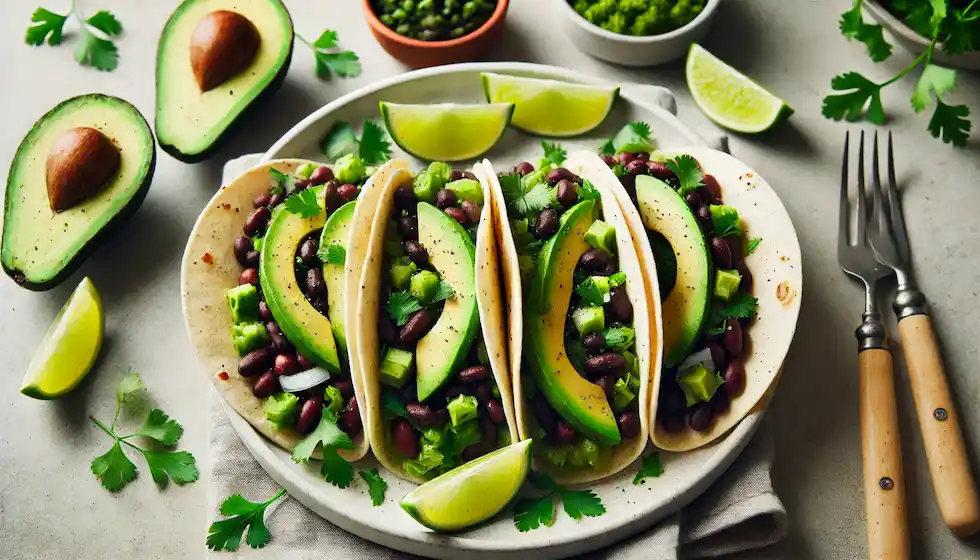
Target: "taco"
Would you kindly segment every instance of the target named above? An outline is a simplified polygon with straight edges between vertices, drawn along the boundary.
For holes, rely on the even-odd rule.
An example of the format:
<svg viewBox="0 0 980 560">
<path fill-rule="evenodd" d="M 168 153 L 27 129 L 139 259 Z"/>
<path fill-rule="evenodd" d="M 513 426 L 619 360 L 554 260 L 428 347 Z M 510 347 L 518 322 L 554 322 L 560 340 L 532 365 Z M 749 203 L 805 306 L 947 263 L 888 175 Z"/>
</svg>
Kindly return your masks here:
<svg viewBox="0 0 980 560">
<path fill-rule="evenodd" d="M 399 167 L 389 162 L 368 177 L 370 171 L 356 161 L 339 162 L 334 168 L 303 160 L 277 160 L 254 167 L 221 188 L 198 219 L 185 250 L 182 269 L 182 298 L 187 329 L 206 372 L 225 402 L 265 436 L 289 451 L 328 417 L 353 439 L 353 448 L 338 450 L 347 461 L 361 459 L 370 446 L 363 428 L 366 415 L 360 374 L 349 348 L 357 341 L 346 311 L 347 279 L 359 276 L 366 245 L 362 236 L 349 234 L 369 222 L 382 187 Z"/>
<path fill-rule="evenodd" d="M 394 173 L 380 194 L 357 295 L 357 350 L 364 375 L 371 448 L 382 465 L 397 476 L 420 483 L 517 440 L 503 326 L 503 310 L 497 278 L 498 261 L 486 180 L 479 165 L 473 173 L 453 170 L 448 164 L 437 162 L 414 176 L 402 169 Z"/>
<path fill-rule="evenodd" d="M 645 288 L 635 248 L 618 203 L 609 189 L 543 160 L 539 169 L 524 161 L 511 172 L 497 175 L 485 160 L 492 192 L 507 296 L 510 364 L 514 379 L 515 407 L 520 437 L 536 439 L 534 466 L 564 483 L 586 483 L 615 474 L 639 457 L 647 442 L 649 378 L 659 347 L 656 331 L 652 327 Z"/>
<path fill-rule="evenodd" d="M 795 231 L 777 196 L 758 174 L 728 154 L 705 148 L 692 148 L 676 153 L 655 152 L 648 143 L 641 147 L 633 145 L 602 156 L 585 152 L 570 155 L 566 163 L 570 169 L 608 188 L 620 202 L 637 246 L 650 300 L 662 302 L 664 367 L 661 376 L 654 380 L 650 402 L 651 439 L 657 447 L 674 452 L 702 447 L 721 437 L 758 406 L 774 386 L 797 324 L 802 284 L 800 251 Z"/>
</svg>

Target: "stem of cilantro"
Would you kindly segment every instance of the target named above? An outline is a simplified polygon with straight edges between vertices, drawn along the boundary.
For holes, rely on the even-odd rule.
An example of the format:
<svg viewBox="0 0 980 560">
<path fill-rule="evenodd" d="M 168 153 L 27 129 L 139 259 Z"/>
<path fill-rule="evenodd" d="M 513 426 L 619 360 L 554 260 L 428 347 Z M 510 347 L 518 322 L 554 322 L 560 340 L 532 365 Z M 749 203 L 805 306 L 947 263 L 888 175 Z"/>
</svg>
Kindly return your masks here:
<svg viewBox="0 0 980 560">
<path fill-rule="evenodd" d="M 263 503 L 263 507 L 265 507 L 271 504 L 277 500 L 285 494 L 286 494 L 286 492 L 285 488 L 281 488 L 280 490 L 274 497 L 267 501 Z"/>
<path fill-rule="evenodd" d="M 311 49 L 316 50 L 313 46 L 311 42 L 309 41 L 299 33 L 294 33 L 295 37 L 305 44 L 311 48 Z"/>
<path fill-rule="evenodd" d="M 929 47 L 912 62 L 908 67 L 892 78 L 880 84 L 879 89 L 882 89 L 900 80 L 906 76 L 924 61 L 928 64 L 931 59 L 932 53 L 937 40 L 935 36 L 931 42 Z"/>
<path fill-rule="evenodd" d="M 99 427 L 105 431 L 105 432 L 116 440 L 120 439 L 114 432 L 113 430 L 107 427 L 100 421 L 96 418 L 90 414 L 89 418 Z"/>
</svg>

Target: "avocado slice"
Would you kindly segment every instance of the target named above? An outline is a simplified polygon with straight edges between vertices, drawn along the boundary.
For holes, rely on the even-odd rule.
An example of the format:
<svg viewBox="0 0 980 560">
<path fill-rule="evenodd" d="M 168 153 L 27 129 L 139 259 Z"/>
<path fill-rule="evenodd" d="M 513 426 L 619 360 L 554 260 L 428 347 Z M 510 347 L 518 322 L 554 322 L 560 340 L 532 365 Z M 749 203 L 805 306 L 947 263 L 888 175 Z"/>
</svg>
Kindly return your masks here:
<svg viewBox="0 0 980 560">
<path fill-rule="evenodd" d="M 587 200 L 577 204 L 564 213 L 560 229 L 541 249 L 540 265 L 536 271 L 532 292 L 540 294 L 548 301 L 541 301 L 537 309 L 529 305 L 525 311 L 526 363 L 537 385 L 555 411 L 587 438 L 593 438 L 606 445 L 618 445 L 621 439 L 616 420 L 603 390 L 580 375 L 568 358 L 564 343 L 565 322 L 573 288 L 573 274 L 580 256 L 591 248 L 585 240 L 586 233 L 595 219 L 595 201 Z"/>
<path fill-rule="evenodd" d="M 475 282 L 475 246 L 466 230 L 455 220 L 431 204 L 420 202 L 418 206 L 418 222 L 419 242 L 427 251 L 430 263 L 440 276 L 454 290 L 454 297 L 446 300 L 443 311 L 430 331 L 418 341 L 416 349 L 417 393 L 420 401 L 424 401 L 453 377 L 467 358 L 479 329 L 479 317 L 477 305 Z"/>
<path fill-rule="evenodd" d="M 315 309 L 303 293 L 297 281 L 294 267 L 297 248 L 305 236 L 324 227 L 327 213 L 322 212 L 311 218 L 305 218 L 287 211 L 285 205 L 280 205 L 273 212 L 265 234 L 259 263 L 260 281 L 269 309 L 288 340 L 298 351 L 318 365 L 332 373 L 341 371 L 337 348 L 330 319 Z M 322 208 L 325 187 L 320 186 L 313 189 Z"/>
<path fill-rule="evenodd" d="M 343 322 L 346 305 L 345 280 L 345 264 L 333 264 L 325 262 L 322 267 L 322 272 L 327 293 L 327 316 L 331 323 L 334 337 L 342 359 L 346 364 L 348 357 L 348 352 L 345 327 Z M 351 224 L 353 220 L 356 205 L 356 201 L 350 201 L 339 208 L 325 221 L 319 244 L 323 250 L 332 245 L 337 245 L 346 249 Z"/>
<path fill-rule="evenodd" d="M 44 115 L 26 135 L 13 158 L 6 185 L 2 245 L 0 257 L 4 271 L 20 286 L 33 290 L 51 289 L 73 272 L 108 232 L 132 215 L 141 204 L 150 186 L 155 166 L 156 157 L 153 135 L 148 124 L 135 107 L 118 98 L 90 93 L 63 102 Z M 118 161 L 108 179 L 66 205 L 55 211 L 46 186 L 55 150 L 72 134 L 82 128 L 112 142 L 118 154 Z"/>
<path fill-rule="evenodd" d="M 156 70 L 156 131 L 161 148 L 179 160 L 190 163 L 204 160 L 227 134 L 244 113 L 278 91 L 287 73 L 293 49 L 294 33 L 291 17 L 281 0 L 184 0 L 170 17 L 162 33 L 158 46 Z"/>
<path fill-rule="evenodd" d="M 701 334 L 707 320 L 710 297 L 713 287 L 713 266 L 707 243 L 694 214 L 681 196 L 671 186 L 651 176 L 637 176 L 636 189 L 639 212 L 646 229 L 660 233 L 672 247 L 676 260 L 676 278 L 673 289 L 662 302 L 665 367 L 675 367 L 689 355 L 692 347 Z"/>
</svg>

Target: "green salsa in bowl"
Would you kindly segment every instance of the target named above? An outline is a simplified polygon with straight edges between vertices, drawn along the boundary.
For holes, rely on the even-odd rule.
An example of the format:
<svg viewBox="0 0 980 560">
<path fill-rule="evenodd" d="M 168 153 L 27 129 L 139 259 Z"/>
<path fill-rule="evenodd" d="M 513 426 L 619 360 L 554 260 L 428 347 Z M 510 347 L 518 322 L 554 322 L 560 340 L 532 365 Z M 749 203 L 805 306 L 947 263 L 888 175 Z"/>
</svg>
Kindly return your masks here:
<svg viewBox="0 0 980 560">
<path fill-rule="evenodd" d="M 605 30 L 615 33 L 634 36 L 648 36 L 664 34 L 689 24 L 705 9 L 708 0 L 568 0 L 574 11 L 591 23 Z"/>
</svg>

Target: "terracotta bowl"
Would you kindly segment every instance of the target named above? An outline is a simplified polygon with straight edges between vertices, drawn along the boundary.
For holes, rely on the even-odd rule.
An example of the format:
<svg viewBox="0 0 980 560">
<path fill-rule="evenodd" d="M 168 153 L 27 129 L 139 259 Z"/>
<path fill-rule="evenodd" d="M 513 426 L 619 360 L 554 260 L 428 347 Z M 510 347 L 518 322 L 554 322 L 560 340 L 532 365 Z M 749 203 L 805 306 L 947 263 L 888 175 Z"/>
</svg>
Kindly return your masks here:
<svg viewBox="0 0 980 560">
<path fill-rule="evenodd" d="M 506 12 L 509 6 L 509 0 L 497 0 L 496 8 L 488 20 L 479 28 L 467 35 L 453 40 L 427 42 L 403 36 L 386 26 L 373 11 L 370 0 L 363 0 L 363 7 L 367 21 L 375 38 L 386 51 L 395 58 L 414 68 L 419 68 L 470 61 L 482 58 L 486 53 L 499 39 L 503 30 Z"/>
</svg>

